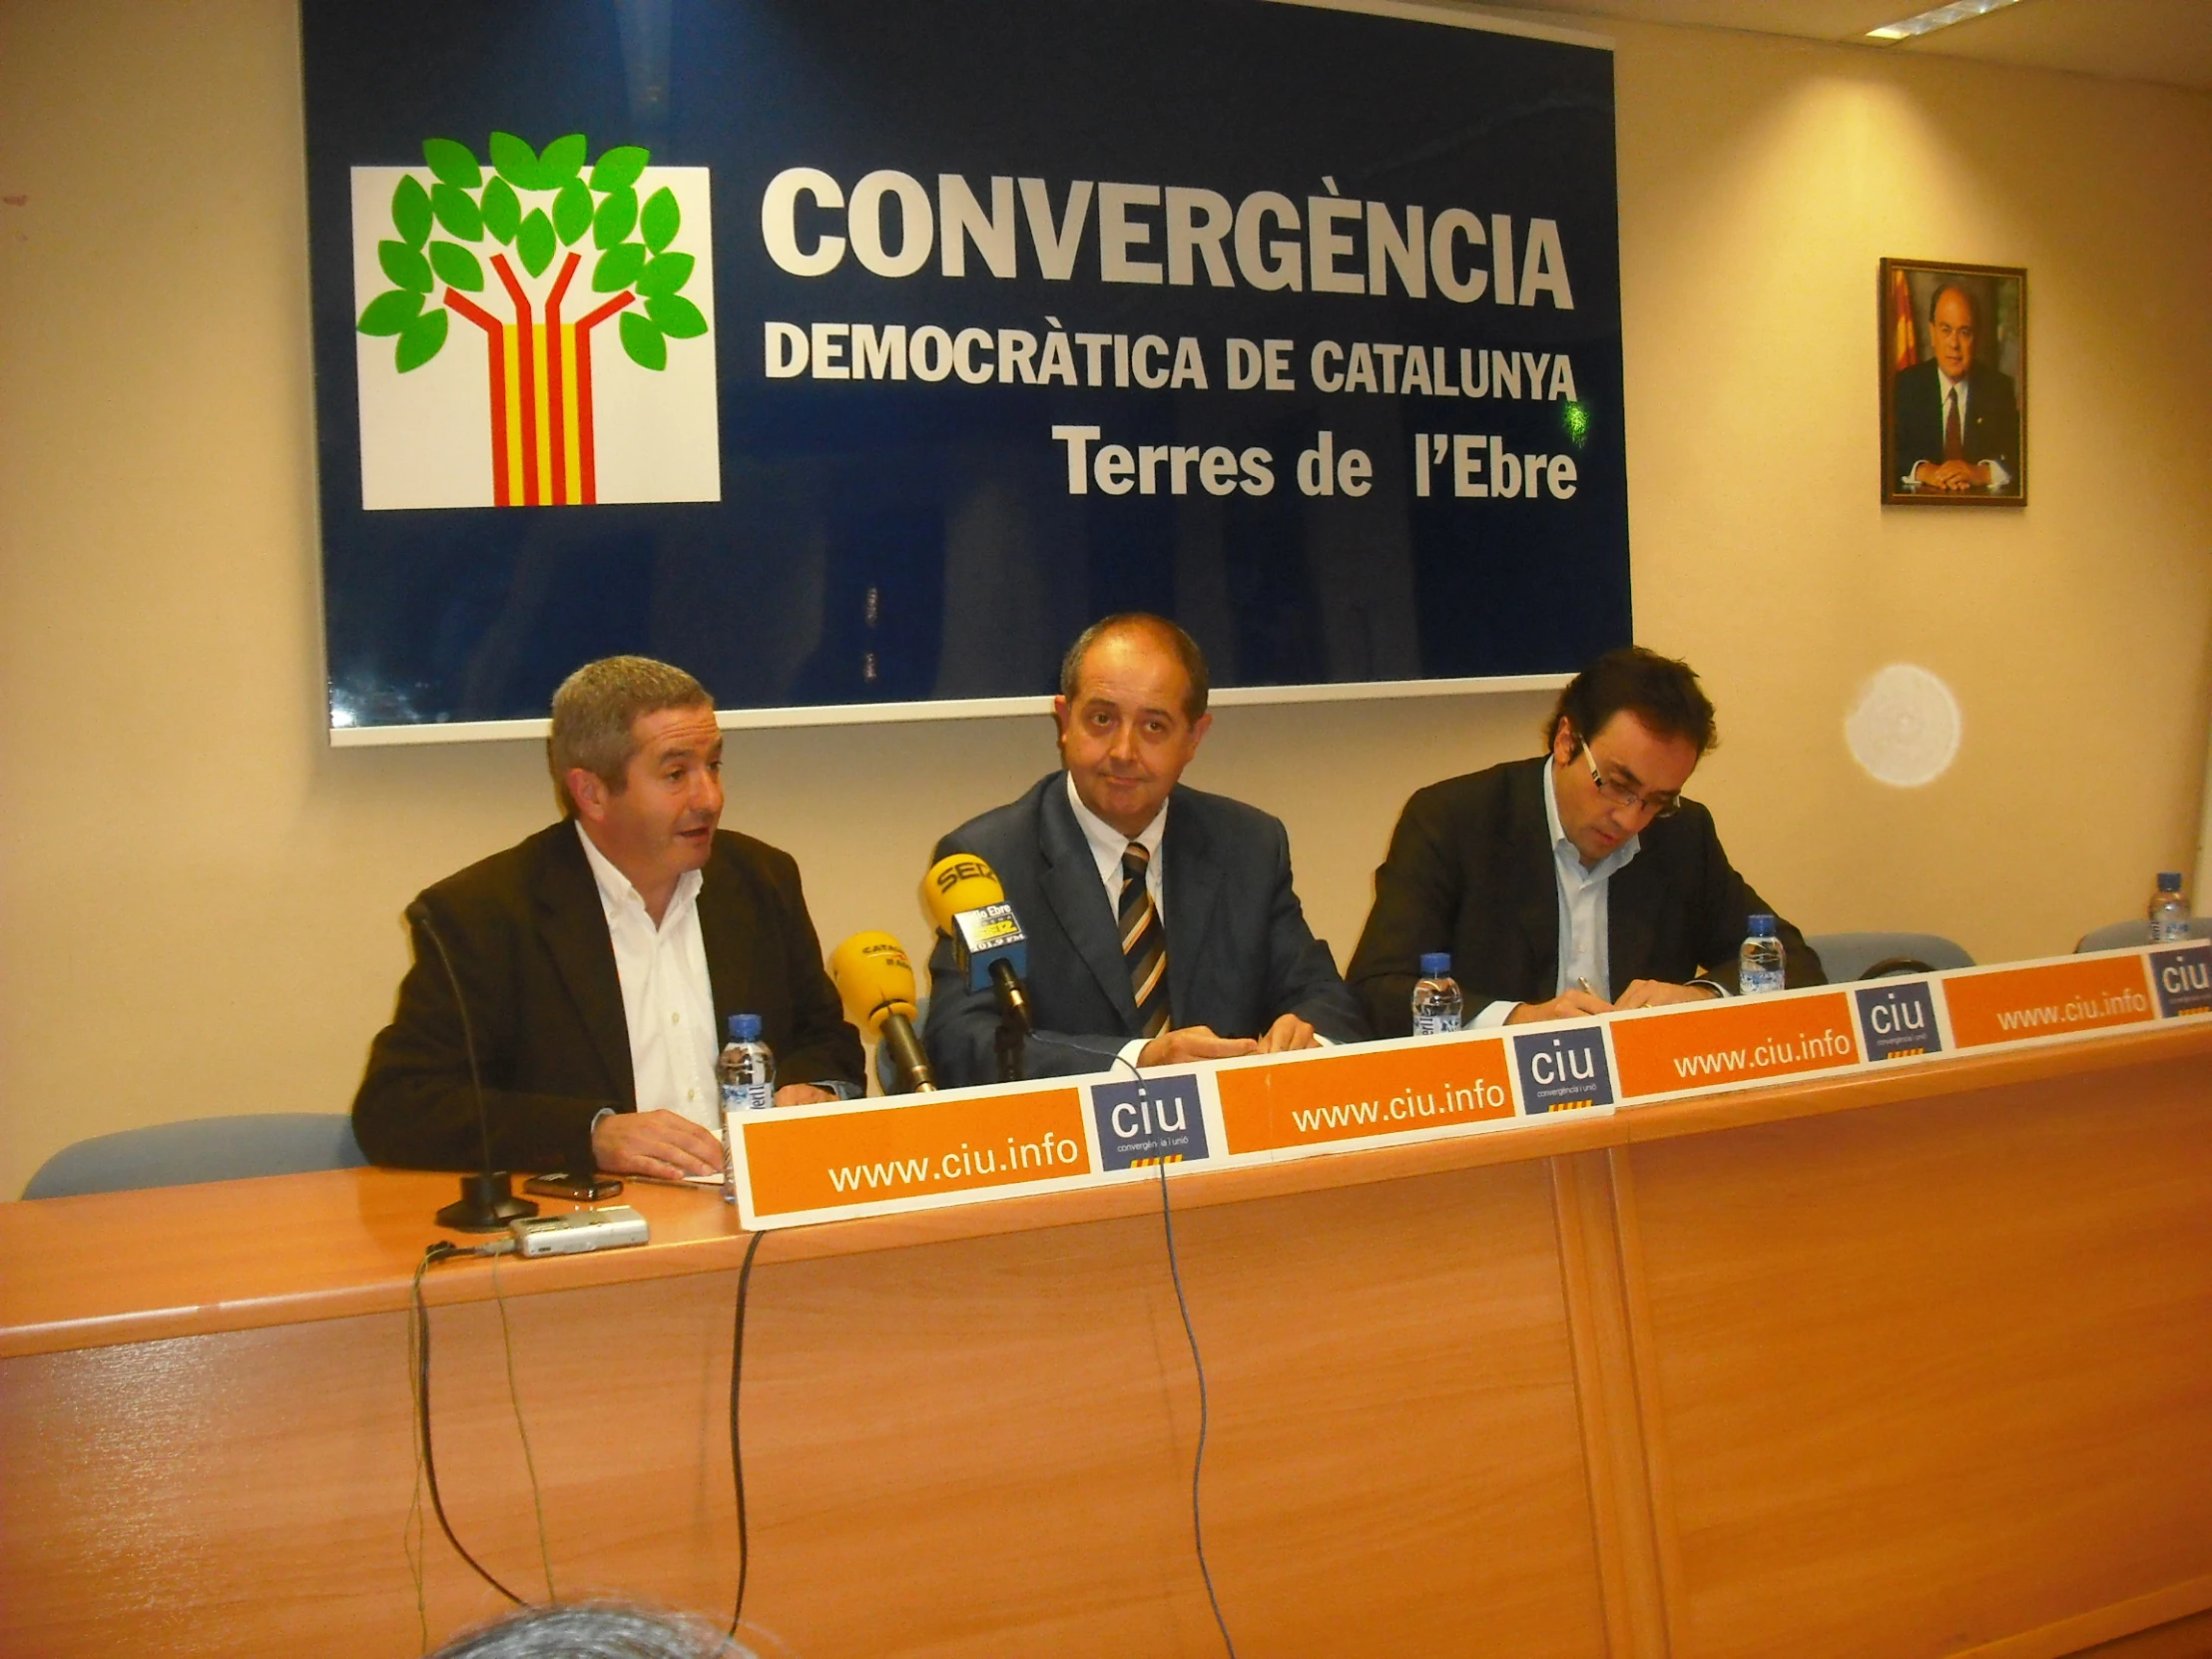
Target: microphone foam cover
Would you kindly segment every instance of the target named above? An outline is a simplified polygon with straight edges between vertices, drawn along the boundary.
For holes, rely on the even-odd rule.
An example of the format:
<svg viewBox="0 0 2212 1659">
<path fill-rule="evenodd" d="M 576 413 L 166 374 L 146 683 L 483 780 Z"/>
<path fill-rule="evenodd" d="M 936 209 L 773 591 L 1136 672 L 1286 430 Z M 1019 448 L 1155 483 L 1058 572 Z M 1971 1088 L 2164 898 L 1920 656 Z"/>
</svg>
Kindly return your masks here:
<svg viewBox="0 0 2212 1659">
<path fill-rule="evenodd" d="M 910 1020 L 916 1015 L 914 974 L 910 962 L 899 942 L 886 932 L 874 931 L 853 934 L 831 952 L 828 967 L 848 1018 L 872 1035 L 878 1033 L 884 1018 L 895 1011 Z"/>
<path fill-rule="evenodd" d="M 987 862 L 971 853 L 954 853 L 934 863 L 922 879 L 920 894 L 923 907 L 937 931 L 950 935 L 953 931 L 952 917 L 960 913 L 1004 901 L 1003 887 Z"/>
</svg>

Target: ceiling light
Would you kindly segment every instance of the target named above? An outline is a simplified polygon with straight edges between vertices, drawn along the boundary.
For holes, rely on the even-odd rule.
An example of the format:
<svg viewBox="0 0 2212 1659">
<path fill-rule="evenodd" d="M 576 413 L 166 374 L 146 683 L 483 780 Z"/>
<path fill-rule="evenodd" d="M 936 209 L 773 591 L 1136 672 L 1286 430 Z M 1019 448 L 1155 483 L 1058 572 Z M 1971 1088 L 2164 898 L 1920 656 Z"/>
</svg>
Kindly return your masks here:
<svg viewBox="0 0 2212 1659">
<path fill-rule="evenodd" d="M 1867 38 L 1890 42 L 1913 38 L 1963 22 L 2015 3 L 2017 0 L 1954 0 L 1954 3 L 1941 5 L 1868 31 Z"/>
</svg>

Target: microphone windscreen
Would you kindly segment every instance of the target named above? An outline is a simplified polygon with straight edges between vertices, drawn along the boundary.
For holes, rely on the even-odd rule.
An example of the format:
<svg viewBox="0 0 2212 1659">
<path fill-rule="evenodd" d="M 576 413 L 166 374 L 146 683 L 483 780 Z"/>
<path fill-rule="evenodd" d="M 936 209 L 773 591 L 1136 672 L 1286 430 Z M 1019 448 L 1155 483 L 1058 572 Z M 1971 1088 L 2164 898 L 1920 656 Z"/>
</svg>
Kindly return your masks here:
<svg viewBox="0 0 2212 1659">
<path fill-rule="evenodd" d="M 921 900 L 935 930 L 950 936 L 954 931 L 952 918 L 960 913 L 1004 902 L 1003 887 L 987 862 L 972 853 L 951 854 L 933 864 L 923 878 L 920 891 Z"/>
<path fill-rule="evenodd" d="M 909 960 L 898 941 L 888 933 L 875 931 L 852 934 L 830 953 L 828 969 L 849 1019 L 872 1035 L 878 1034 L 884 1018 L 895 1012 L 910 1020 L 916 1015 L 914 974 Z"/>
</svg>

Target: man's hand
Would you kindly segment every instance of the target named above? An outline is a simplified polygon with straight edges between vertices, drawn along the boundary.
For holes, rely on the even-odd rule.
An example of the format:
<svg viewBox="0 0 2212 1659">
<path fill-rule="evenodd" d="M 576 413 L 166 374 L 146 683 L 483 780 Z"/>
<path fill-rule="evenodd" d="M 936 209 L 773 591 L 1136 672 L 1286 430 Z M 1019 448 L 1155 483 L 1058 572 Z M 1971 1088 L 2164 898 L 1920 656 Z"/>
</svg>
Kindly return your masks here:
<svg viewBox="0 0 2212 1659">
<path fill-rule="evenodd" d="M 1619 1009 L 1660 1006 L 1715 999 L 1723 993 L 1711 985 L 1693 984 L 1687 985 L 1639 978 L 1631 983 L 1615 1005 Z"/>
<path fill-rule="evenodd" d="M 1604 1014 L 1612 1011 L 1616 1005 L 1579 988 L 1566 990 L 1547 1002 L 1519 1004 L 1506 1018 L 1506 1024 L 1523 1024 Z"/>
<path fill-rule="evenodd" d="M 1314 1027 L 1295 1013 L 1286 1013 L 1278 1018 L 1258 1042 L 1258 1053 L 1276 1053 L 1322 1046 Z"/>
<path fill-rule="evenodd" d="M 776 1090 L 774 1098 L 775 1106 L 782 1107 L 814 1103 L 831 1102 L 838 1098 L 835 1094 L 812 1084 L 796 1083 L 782 1086 Z"/>
<path fill-rule="evenodd" d="M 723 1149 L 716 1135 L 675 1111 L 655 1110 L 629 1113 L 617 1112 L 602 1119 L 592 1132 L 592 1151 L 597 1168 L 610 1173 L 676 1179 L 694 1175 L 717 1175 L 723 1170 Z"/>
<path fill-rule="evenodd" d="M 1141 1068 L 1192 1061 L 1238 1057 L 1261 1052 L 1261 1044 L 1253 1039 L 1223 1038 L 1210 1028 L 1202 1025 L 1171 1030 L 1151 1040 L 1139 1054 L 1137 1063 Z"/>
<path fill-rule="evenodd" d="M 1922 461 L 1915 466 L 1913 476 L 1920 485 L 1950 491 L 1960 491 L 1986 487 L 1989 481 L 1987 463 L 1975 463 L 1957 459 L 1940 462 Z"/>
</svg>

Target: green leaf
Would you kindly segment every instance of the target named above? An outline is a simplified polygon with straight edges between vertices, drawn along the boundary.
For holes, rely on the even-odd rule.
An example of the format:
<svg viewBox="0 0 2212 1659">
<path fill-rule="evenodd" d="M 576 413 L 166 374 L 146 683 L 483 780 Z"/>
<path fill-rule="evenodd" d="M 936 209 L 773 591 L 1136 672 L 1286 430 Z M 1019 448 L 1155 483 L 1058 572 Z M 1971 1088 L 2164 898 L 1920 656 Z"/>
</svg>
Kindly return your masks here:
<svg viewBox="0 0 2212 1659">
<path fill-rule="evenodd" d="M 485 229 L 501 244 L 512 244 L 519 229 L 521 214 L 518 198 L 505 180 L 495 177 L 484 188 L 482 200 L 482 216 Z"/>
<path fill-rule="evenodd" d="M 666 340 L 662 329 L 646 317 L 633 310 L 625 310 L 620 317 L 620 333 L 623 347 L 632 360 L 647 369 L 657 371 L 665 369 L 667 357 Z"/>
<path fill-rule="evenodd" d="M 396 286 L 427 295 L 433 286 L 430 265 L 420 252 L 404 243 L 386 240 L 378 243 L 378 263 L 386 276 Z"/>
<path fill-rule="evenodd" d="M 663 252 L 677 233 L 681 220 L 680 210 L 673 193 L 664 186 L 646 201 L 641 215 L 642 233 L 647 246 L 655 255 Z"/>
<path fill-rule="evenodd" d="M 693 256 L 685 253 L 663 254 L 650 261 L 633 284 L 641 296 L 673 294 L 683 287 L 692 275 L 696 263 Z"/>
<path fill-rule="evenodd" d="M 629 286 L 636 280 L 644 266 L 646 253 L 642 244 L 624 242 L 600 257 L 594 269 L 591 287 L 597 292 L 614 292 Z"/>
<path fill-rule="evenodd" d="M 542 209 L 534 209 L 523 221 L 517 233 L 516 246 L 528 273 L 533 276 L 541 276 L 550 264 L 556 250 L 556 238 L 550 222 Z"/>
<path fill-rule="evenodd" d="M 524 141 L 509 133 L 492 132 L 489 142 L 490 157 L 499 175 L 516 189 L 538 190 L 547 189 L 538 157 Z"/>
<path fill-rule="evenodd" d="M 441 348 L 446 338 L 449 319 L 447 311 L 439 307 L 419 316 L 400 333 L 395 354 L 395 366 L 400 373 L 408 372 L 433 358 Z"/>
<path fill-rule="evenodd" d="M 405 245 L 419 250 L 428 236 L 431 222 L 431 200 L 418 180 L 409 175 L 402 177 L 395 189 L 391 206 L 394 225 Z"/>
<path fill-rule="evenodd" d="M 594 221 L 594 241 L 601 250 L 612 249 L 626 239 L 635 226 L 638 214 L 638 203 L 635 191 L 626 185 L 609 193 L 599 205 Z"/>
<path fill-rule="evenodd" d="M 584 162 L 587 145 L 586 137 L 581 134 L 570 134 L 555 140 L 546 147 L 539 159 L 539 170 L 543 188 L 553 189 L 568 181 L 576 179 Z"/>
<path fill-rule="evenodd" d="M 703 314 L 693 302 L 677 293 L 654 295 L 647 300 L 646 313 L 669 337 L 681 339 L 697 337 L 709 331 Z"/>
<path fill-rule="evenodd" d="M 574 245 L 593 224 L 592 195 L 581 181 L 572 179 L 561 188 L 553 209 L 553 225 L 563 245 Z"/>
<path fill-rule="evenodd" d="M 424 141 L 423 152 L 425 162 L 439 181 L 460 190 L 476 190 L 483 184 L 482 172 L 478 162 L 468 147 L 450 139 L 432 138 Z"/>
<path fill-rule="evenodd" d="M 437 276 L 452 288 L 477 292 L 484 287 L 485 279 L 482 266 L 474 254 L 457 244 L 440 240 L 431 243 L 428 252 L 430 263 Z"/>
<path fill-rule="evenodd" d="M 357 332 L 372 336 L 398 335 L 419 313 L 423 300 L 421 293 L 403 289 L 392 289 L 380 294 L 363 309 L 357 323 Z"/>
<path fill-rule="evenodd" d="M 591 190 L 604 194 L 633 187 L 650 159 L 649 150 L 635 146 L 623 146 L 606 151 L 594 165 L 589 181 Z"/>
<path fill-rule="evenodd" d="M 468 242 L 481 241 L 483 233 L 483 215 L 476 202 L 461 190 L 441 181 L 430 191 L 430 202 L 438 222 L 453 238 Z"/>
</svg>

